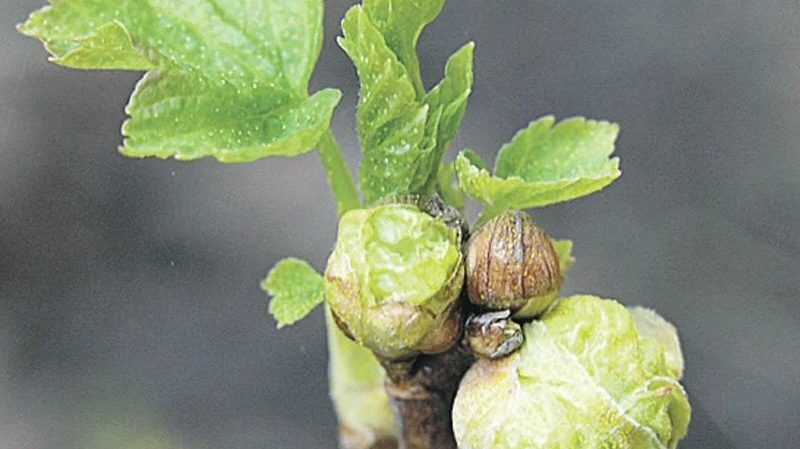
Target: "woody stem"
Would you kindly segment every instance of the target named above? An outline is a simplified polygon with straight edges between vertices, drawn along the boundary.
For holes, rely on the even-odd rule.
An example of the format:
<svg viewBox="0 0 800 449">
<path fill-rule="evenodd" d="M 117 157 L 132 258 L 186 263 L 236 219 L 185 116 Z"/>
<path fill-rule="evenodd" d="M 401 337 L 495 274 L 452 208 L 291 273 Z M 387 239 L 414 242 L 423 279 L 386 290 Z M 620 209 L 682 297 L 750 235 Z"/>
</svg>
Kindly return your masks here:
<svg viewBox="0 0 800 449">
<path fill-rule="evenodd" d="M 463 345 L 459 344 L 445 353 L 433 355 L 422 355 L 407 361 L 382 361 L 387 373 L 386 390 L 392 402 L 397 422 L 399 443 L 399 449 L 457 449 L 452 429 L 451 411 L 454 398 L 461 378 L 473 360 L 470 352 Z"/>
</svg>

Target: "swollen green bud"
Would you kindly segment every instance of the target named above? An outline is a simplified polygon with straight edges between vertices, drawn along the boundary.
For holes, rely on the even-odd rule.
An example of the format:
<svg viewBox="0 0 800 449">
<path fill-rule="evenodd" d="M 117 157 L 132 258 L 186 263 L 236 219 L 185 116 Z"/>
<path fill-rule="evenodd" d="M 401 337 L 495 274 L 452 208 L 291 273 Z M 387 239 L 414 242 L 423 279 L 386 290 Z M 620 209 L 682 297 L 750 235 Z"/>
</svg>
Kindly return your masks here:
<svg viewBox="0 0 800 449">
<path fill-rule="evenodd" d="M 411 357 L 419 353 L 439 353 L 451 348 L 459 336 L 462 324 L 457 300 L 463 285 L 464 272 L 460 247 L 460 230 L 449 226 L 409 204 L 387 204 L 368 209 L 353 210 L 345 214 L 340 221 L 336 246 L 328 261 L 325 277 L 325 294 L 336 321 L 347 335 L 372 350 L 376 355 L 388 359 L 399 359 Z"/>
<path fill-rule="evenodd" d="M 615 302 L 590 296 L 576 296 L 562 300 L 539 320 L 524 326 L 525 342 L 518 352 L 497 360 L 481 359 L 472 366 L 462 380 L 453 407 L 453 429 L 460 449 L 571 449 L 594 448 L 623 449 L 674 449 L 687 432 L 691 408 L 672 361 L 677 355 L 666 356 L 677 346 L 666 347 L 660 342 L 674 340 L 653 337 L 651 331 L 640 331 L 640 324 L 626 308 Z M 658 325 L 660 337 L 668 333 L 668 327 Z"/>
</svg>

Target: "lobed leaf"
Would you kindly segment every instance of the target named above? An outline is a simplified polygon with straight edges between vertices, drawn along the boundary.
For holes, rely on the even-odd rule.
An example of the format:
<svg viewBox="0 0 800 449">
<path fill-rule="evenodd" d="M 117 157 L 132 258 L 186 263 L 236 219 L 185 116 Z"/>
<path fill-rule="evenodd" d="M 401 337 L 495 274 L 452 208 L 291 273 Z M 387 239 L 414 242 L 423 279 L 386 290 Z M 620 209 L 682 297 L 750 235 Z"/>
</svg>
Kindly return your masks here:
<svg viewBox="0 0 800 449">
<path fill-rule="evenodd" d="M 451 57 L 447 66 L 444 80 L 426 95 L 419 77 L 419 65 L 416 54 L 416 42 L 424 26 L 437 16 L 444 2 L 440 0 L 424 2 L 413 0 L 365 0 L 363 6 L 357 5 L 349 10 L 342 23 L 343 35 L 339 40 L 340 45 L 355 64 L 360 81 L 361 89 L 357 120 L 360 142 L 364 152 L 360 170 L 362 190 L 368 203 L 390 196 L 433 193 L 437 186 L 437 176 L 442 159 L 458 129 L 472 85 L 472 62 L 473 44 L 468 44 Z"/>
<path fill-rule="evenodd" d="M 276 264 L 262 283 L 262 288 L 274 298 L 270 301 L 269 311 L 277 320 L 279 328 L 293 324 L 305 317 L 317 306 L 324 301 L 324 278 L 314 270 L 307 262 L 293 258 L 286 258 Z"/>
<path fill-rule="evenodd" d="M 422 186 L 415 173 L 422 150 L 428 107 L 418 102 L 412 81 L 403 65 L 387 45 L 379 31 L 371 22 L 365 10 L 357 5 L 348 11 L 342 24 L 344 36 L 339 39 L 339 44 L 355 64 L 360 79 L 361 91 L 357 118 L 359 138 L 364 151 L 360 169 L 361 185 L 366 201 L 370 203 L 383 197 L 421 191 Z"/>
<path fill-rule="evenodd" d="M 429 186 L 433 184 L 440 165 L 452 141 L 457 134 L 467 107 L 468 99 L 472 91 L 473 77 L 473 63 L 474 43 L 471 42 L 465 45 L 449 58 L 445 68 L 445 75 L 442 81 L 438 84 L 425 96 L 424 101 L 430 108 L 428 124 L 426 128 L 426 135 L 436 143 L 432 154 L 428 158 L 430 177 L 427 182 Z"/>
<path fill-rule="evenodd" d="M 463 153 L 457 158 L 456 169 L 461 187 L 471 196 L 486 206 L 482 221 L 506 210 L 540 207 L 581 197 L 604 188 L 620 176 L 618 158 L 610 158 L 619 127 L 612 123 L 575 118 L 565 120 L 554 126 L 555 118 L 548 116 L 533 122 L 500 150 L 493 176 L 475 153 Z"/>
<path fill-rule="evenodd" d="M 364 0 L 363 6 L 373 24 L 383 37 L 387 45 L 405 67 L 419 97 L 424 96 L 424 88 L 421 78 L 419 61 L 416 50 L 418 40 L 425 26 L 433 22 L 443 9 L 445 0 Z"/>
<path fill-rule="evenodd" d="M 268 156 L 297 156 L 314 147 L 328 127 L 333 111 L 342 96 L 338 90 L 325 89 L 308 98 L 283 104 L 268 95 L 253 94 L 243 97 L 231 88 L 211 88 L 206 80 L 189 77 L 179 72 L 162 72 L 155 70 L 147 73 L 138 85 L 126 109 L 130 119 L 124 124 L 122 132 L 126 137 L 121 153 L 133 157 L 173 157 L 180 160 L 190 160 L 211 156 L 222 162 L 248 162 Z"/>
<path fill-rule="evenodd" d="M 137 88 L 127 109 L 132 118 L 124 127 L 125 141 L 121 152 L 136 157 L 152 156 L 191 159 L 212 156 L 223 162 L 245 162 L 272 155 L 294 155 L 311 150 L 329 126 L 330 116 L 339 99 L 339 93 L 327 89 L 309 98 L 307 87 L 321 48 L 323 3 L 319 0 L 245 2 L 241 0 L 187 0 L 179 2 L 163 0 L 60 0 L 36 12 L 19 28 L 21 32 L 42 41 L 57 64 L 84 69 L 150 70 Z"/>
</svg>

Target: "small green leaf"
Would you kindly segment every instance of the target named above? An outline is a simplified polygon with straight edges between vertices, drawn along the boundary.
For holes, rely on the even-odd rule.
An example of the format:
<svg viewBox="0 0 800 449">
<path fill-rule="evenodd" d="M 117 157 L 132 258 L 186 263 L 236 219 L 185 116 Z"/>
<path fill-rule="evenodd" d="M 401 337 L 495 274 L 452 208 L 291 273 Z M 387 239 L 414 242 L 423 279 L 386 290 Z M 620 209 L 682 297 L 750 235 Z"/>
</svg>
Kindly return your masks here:
<svg viewBox="0 0 800 449">
<path fill-rule="evenodd" d="M 361 186 L 367 202 L 371 203 L 383 197 L 421 191 L 422 183 L 415 176 L 424 138 L 428 107 L 417 101 L 414 85 L 405 67 L 388 46 L 380 32 L 370 20 L 368 15 L 361 6 L 356 5 L 347 12 L 342 24 L 344 36 L 339 39 L 339 44 L 355 64 L 360 80 L 361 90 L 357 121 L 359 137 L 364 153 L 360 168 Z"/>
<path fill-rule="evenodd" d="M 612 123 L 575 118 L 566 120 L 554 126 L 555 119 L 549 116 L 531 123 L 529 127 L 516 135 L 512 141 L 501 149 L 497 160 L 494 177 L 488 170 L 474 162 L 474 156 L 459 155 L 456 165 L 456 169 L 462 188 L 471 196 L 485 205 L 486 210 L 480 220 L 484 221 L 506 210 L 540 207 L 581 197 L 604 188 L 620 176 L 619 159 L 610 157 L 614 149 L 614 142 L 618 133 L 618 126 Z"/>
<path fill-rule="evenodd" d="M 435 143 L 435 150 L 429 157 L 431 179 L 427 182 L 432 185 L 438 172 L 436 167 L 440 166 L 450 144 L 457 134 L 467 107 L 468 100 L 472 91 L 473 75 L 473 63 L 474 43 L 468 43 L 451 56 L 446 66 L 444 79 L 425 96 L 424 101 L 430 108 L 429 118 L 426 133 Z"/>
<path fill-rule="evenodd" d="M 472 56 L 474 47 L 470 42 L 451 57 L 443 81 L 426 95 L 419 76 L 419 64 L 416 54 L 416 42 L 423 28 L 439 14 L 445 1 L 397 0 L 366 0 L 363 5 L 353 6 L 347 13 L 342 23 L 343 35 L 339 40 L 339 44 L 356 65 L 361 87 L 357 122 L 360 142 L 364 152 L 360 168 L 361 186 L 368 204 L 385 197 L 412 194 L 429 194 L 435 191 L 440 163 L 459 127 L 472 86 Z"/>
<path fill-rule="evenodd" d="M 519 132 L 512 141 L 501 148 L 495 168 L 495 174 L 500 177 L 519 176 L 529 182 L 552 182 L 570 179 L 607 177 L 619 174 L 617 159 L 609 159 L 614 149 L 614 143 L 619 131 L 618 125 L 603 121 L 588 120 L 578 117 L 565 120 L 555 125 L 555 117 L 547 116 L 531 123 L 528 128 Z"/>
<path fill-rule="evenodd" d="M 441 165 L 437 176 L 438 178 L 438 191 L 440 195 L 446 203 L 455 208 L 461 210 L 465 207 L 466 201 L 466 196 L 455 181 L 455 171 L 454 162 Z"/>
<path fill-rule="evenodd" d="M 324 278 L 314 270 L 307 262 L 293 258 L 287 258 L 277 263 L 269 273 L 267 278 L 262 282 L 261 287 L 273 297 L 270 303 L 269 310 L 278 322 L 278 328 L 293 324 L 305 317 L 317 306 L 324 301 Z"/>
<path fill-rule="evenodd" d="M 272 155 L 292 156 L 311 150 L 329 126 L 330 117 L 339 99 L 339 92 L 326 89 L 309 98 L 307 87 L 321 48 L 323 0 L 268 0 L 244 3 L 238 0 L 186 0 L 178 2 L 159 0 L 60 0 L 32 14 L 19 31 L 42 40 L 56 63 L 82 69 L 150 70 L 138 87 L 127 109 L 132 118 L 124 127 L 125 141 L 122 153 L 137 157 L 173 157 L 184 160 L 212 156 L 223 162 L 246 162 Z"/>
<path fill-rule="evenodd" d="M 551 241 L 557 253 L 560 267 L 562 275 L 569 271 L 574 264 L 575 260 L 574 256 L 572 254 L 573 242 L 569 240 L 558 240 L 552 239 Z"/>
<path fill-rule="evenodd" d="M 405 67 L 413 83 L 418 96 L 421 97 L 424 93 L 424 89 L 420 74 L 420 67 L 416 47 L 419 37 L 425 26 L 432 22 L 439 15 L 443 8 L 445 0 L 364 0 L 363 7 L 374 25 L 384 38 L 385 42 Z"/>
</svg>

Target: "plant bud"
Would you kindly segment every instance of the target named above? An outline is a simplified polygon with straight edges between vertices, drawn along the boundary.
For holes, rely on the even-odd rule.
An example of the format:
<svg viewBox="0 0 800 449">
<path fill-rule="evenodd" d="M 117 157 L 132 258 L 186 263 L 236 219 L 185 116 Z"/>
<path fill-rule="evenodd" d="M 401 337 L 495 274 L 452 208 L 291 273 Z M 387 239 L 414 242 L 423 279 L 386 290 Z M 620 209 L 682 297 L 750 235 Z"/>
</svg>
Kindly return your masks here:
<svg viewBox="0 0 800 449">
<path fill-rule="evenodd" d="M 457 228 L 463 237 L 468 235 L 468 226 L 462 214 L 455 208 L 446 204 L 442 198 L 436 194 L 430 195 L 409 194 L 407 195 L 398 195 L 385 198 L 375 205 L 396 204 L 394 203 L 410 204 L 416 206 L 422 211 L 453 228 Z"/>
<path fill-rule="evenodd" d="M 486 309 L 497 310 L 511 309 L 515 317 L 534 317 L 545 311 L 554 301 L 563 281 L 557 254 L 548 236 L 532 220 L 528 214 L 520 211 L 509 211 L 491 220 L 475 232 L 469 240 L 466 256 L 466 270 L 468 293 L 471 302 Z"/>
<path fill-rule="evenodd" d="M 479 315 L 473 315 L 467 321 L 465 327 L 465 338 L 470 349 L 478 356 L 493 359 L 505 357 L 513 353 L 522 345 L 524 338 L 521 326 L 510 319 L 510 311 L 505 310 L 498 312 L 491 312 Z"/>
<path fill-rule="evenodd" d="M 377 356 L 390 360 L 409 358 L 421 353 L 439 353 L 447 350 L 455 344 L 462 327 L 461 311 L 457 300 L 463 286 L 464 271 L 460 247 L 461 232 L 421 211 L 417 206 L 409 204 L 387 204 L 368 209 L 359 209 L 348 212 L 341 218 L 336 246 L 328 261 L 325 288 L 326 297 L 334 317 L 345 334 L 372 350 Z"/>
<path fill-rule="evenodd" d="M 459 449 L 580 448 L 652 449 L 675 449 L 679 441 L 686 435 L 691 415 L 691 404 L 666 353 L 677 350 L 672 359 L 680 359 L 680 349 L 672 343 L 678 341 L 673 328 L 660 318 L 648 321 L 646 330 L 625 307 L 614 301 L 588 296 L 576 296 L 561 300 L 540 318 L 524 325 L 524 342 L 521 348 L 509 356 L 495 360 L 480 358 L 462 378 L 452 409 L 453 430 Z"/>
</svg>

